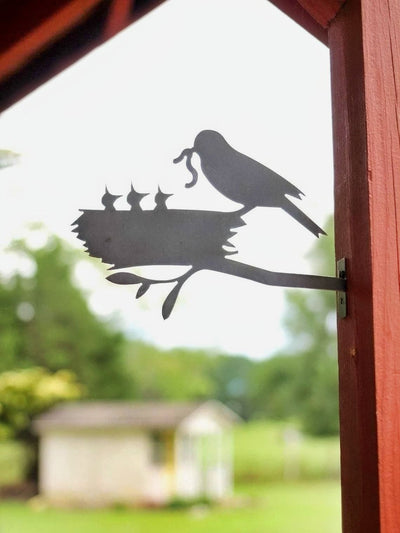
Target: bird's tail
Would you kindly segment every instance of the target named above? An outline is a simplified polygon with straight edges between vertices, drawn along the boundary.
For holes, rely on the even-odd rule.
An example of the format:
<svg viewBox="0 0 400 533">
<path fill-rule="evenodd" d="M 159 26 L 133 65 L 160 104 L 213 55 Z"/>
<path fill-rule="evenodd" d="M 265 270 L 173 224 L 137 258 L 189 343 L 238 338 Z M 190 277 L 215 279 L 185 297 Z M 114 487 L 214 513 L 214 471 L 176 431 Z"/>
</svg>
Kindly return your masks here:
<svg viewBox="0 0 400 533">
<path fill-rule="evenodd" d="M 325 235 L 327 233 L 323 230 L 315 223 L 304 213 L 294 204 L 285 198 L 285 202 L 283 203 L 281 207 L 298 222 L 302 225 L 312 233 L 318 238 L 320 234 Z"/>
</svg>

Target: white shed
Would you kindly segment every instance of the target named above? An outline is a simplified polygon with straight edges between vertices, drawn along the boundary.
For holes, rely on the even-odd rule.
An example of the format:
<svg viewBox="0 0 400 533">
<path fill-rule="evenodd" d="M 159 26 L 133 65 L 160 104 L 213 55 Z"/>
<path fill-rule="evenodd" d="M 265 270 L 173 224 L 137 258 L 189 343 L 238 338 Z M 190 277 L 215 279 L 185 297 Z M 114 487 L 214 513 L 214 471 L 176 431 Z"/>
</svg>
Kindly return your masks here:
<svg viewBox="0 0 400 533">
<path fill-rule="evenodd" d="M 208 401 L 202 404 L 166 403 L 99 402 L 95 401 L 60 405 L 37 418 L 34 423 L 34 429 L 40 437 L 39 450 L 39 481 L 40 493 L 48 502 L 59 505 L 99 506 L 121 503 L 127 504 L 158 505 L 163 504 L 174 498 L 193 499 L 204 497 L 215 499 L 223 498 L 232 492 L 232 424 L 239 419 L 235 413 L 217 401 Z"/>
</svg>

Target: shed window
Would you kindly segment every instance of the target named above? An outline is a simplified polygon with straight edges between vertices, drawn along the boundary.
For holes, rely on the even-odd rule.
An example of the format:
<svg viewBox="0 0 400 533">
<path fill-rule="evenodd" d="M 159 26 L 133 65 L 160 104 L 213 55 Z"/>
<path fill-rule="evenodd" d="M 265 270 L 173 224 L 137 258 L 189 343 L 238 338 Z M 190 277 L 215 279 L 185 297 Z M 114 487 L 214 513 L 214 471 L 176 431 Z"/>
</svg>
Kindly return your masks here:
<svg viewBox="0 0 400 533">
<path fill-rule="evenodd" d="M 166 463 L 166 443 L 164 438 L 162 434 L 158 432 L 154 432 L 151 436 L 151 446 L 152 444 L 151 457 L 152 463 L 159 465 Z"/>
</svg>

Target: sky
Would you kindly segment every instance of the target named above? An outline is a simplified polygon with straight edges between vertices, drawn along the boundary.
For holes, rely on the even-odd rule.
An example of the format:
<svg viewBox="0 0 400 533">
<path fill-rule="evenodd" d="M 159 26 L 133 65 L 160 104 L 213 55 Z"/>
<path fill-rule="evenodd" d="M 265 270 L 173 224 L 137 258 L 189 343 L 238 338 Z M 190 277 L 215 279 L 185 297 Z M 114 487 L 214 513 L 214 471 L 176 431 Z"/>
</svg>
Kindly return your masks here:
<svg viewBox="0 0 400 533">
<path fill-rule="evenodd" d="M 127 333 L 166 348 L 185 346 L 265 358 L 281 348 L 287 340 L 281 323 L 285 308 L 284 289 L 264 286 L 235 277 L 203 271 L 193 276 L 185 285 L 170 319 L 162 320 L 161 305 L 172 286 L 154 286 L 139 300 L 135 299 L 136 288 L 116 286 L 105 280 L 106 268 L 98 269 L 86 261 L 83 245 L 71 231 L 71 224 L 79 215 L 79 209 L 100 209 L 105 184 L 113 194 L 128 194 L 132 182 L 139 191 L 152 193 L 142 201 L 143 209 L 152 209 L 157 188 L 173 194 L 167 206 L 177 208 L 234 210 L 240 206 L 221 196 L 201 174 L 197 186 L 187 190 L 188 172 L 184 164 L 174 165 L 171 161 L 192 144 L 196 135 L 205 128 L 219 131 L 234 148 L 275 170 L 307 195 L 296 204 L 322 227 L 333 208 L 333 178 L 329 62 L 328 49 L 265 0 L 170 0 L 0 115 L 0 147 L 21 153 L 21 164 L 1 171 L 0 223 L 2 228 L 0 242 L 3 251 L 11 240 L 27 234 L 27 227 L 33 222 L 39 222 L 83 252 L 75 271 L 75 281 L 87 294 L 90 307 L 102 317 L 112 317 Z M 246 224 L 232 241 L 238 249 L 237 260 L 270 270 L 329 275 L 333 272 L 315 272 L 305 257 L 317 239 L 280 209 L 257 208 L 245 217 Z M 3 252 L 0 270 L 6 273 L 17 267 L 28 275 L 31 266 Z M 150 275 L 173 276 L 181 269 L 153 267 Z M 44 231 L 28 233 L 33 246 L 44 242 Z M 115 203 L 118 209 L 129 208 L 124 197 Z M 199 160 L 194 157 L 192 162 L 199 170 Z"/>
</svg>

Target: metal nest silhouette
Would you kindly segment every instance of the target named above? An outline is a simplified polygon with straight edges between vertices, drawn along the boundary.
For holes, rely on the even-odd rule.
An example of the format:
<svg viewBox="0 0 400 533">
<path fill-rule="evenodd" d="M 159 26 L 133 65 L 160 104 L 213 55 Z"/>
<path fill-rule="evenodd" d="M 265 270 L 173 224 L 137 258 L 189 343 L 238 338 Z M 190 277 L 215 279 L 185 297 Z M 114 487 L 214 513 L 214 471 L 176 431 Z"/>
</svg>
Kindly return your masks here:
<svg viewBox="0 0 400 533">
<path fill-rule="evenodd" d="M 85 243 L 89 255 L 99 258 L 105 263 L 112 265 L 110 270 L 151 265 L 185 265 L 190 267 L 186 273 L 175 278 L 162 280 L 146 278 L 129 272 L 116 272 L 107 277 L 109 281 L 122 285 L 135 284 L 139 285 L 136 297 L 142 297 L 153 284 L 176 283 L 161 308 L 164 320 L 170 316 L 182 286 L 193 274 L 201 270 L 211 270 L 244 278 L 264 284 L 270 285 L 346 291 L 346 279 L 310 275 L 273 272 L 232 260 L 228 257 L 238 253 L 229 241 L 238 228 L 245 225 L 242 215 L 257 207 L 279 207 L 316 236 L 325 235 L 323 230 L 286 197 L 290 196 L 300 198 L 303 193 L 288 181 L 260 163 L 233 149 L 217 131 L 205 130 L 196 135 L 193 147 L 184 149 L 173 163 L 178 163 L 186 157 L 186 165 L 191 174 L 191 180 L 185 187 L 193 187 L 198 179 L 198 174 L 190 159 L 195 152 L 199 155 L 203 174 L 216 189 L 226 197 L 243 205 L 241 209 L 231 212 L 178 209 L 169 209 L 165 203 L 170 195 L 159 190 L 155 197 L 156 207 L 152 210 L 142 210 L 140 202 L 148 193 L 139 193 L 132 187 L 126 198 L 131 210 L 115 210 L 114 203 L 122 195 L 112 195 L 107 188 L 102 198 L 103 210 L 81 210 L 83 214 L 73 223 L 77 237 Z"/>
</svg>

